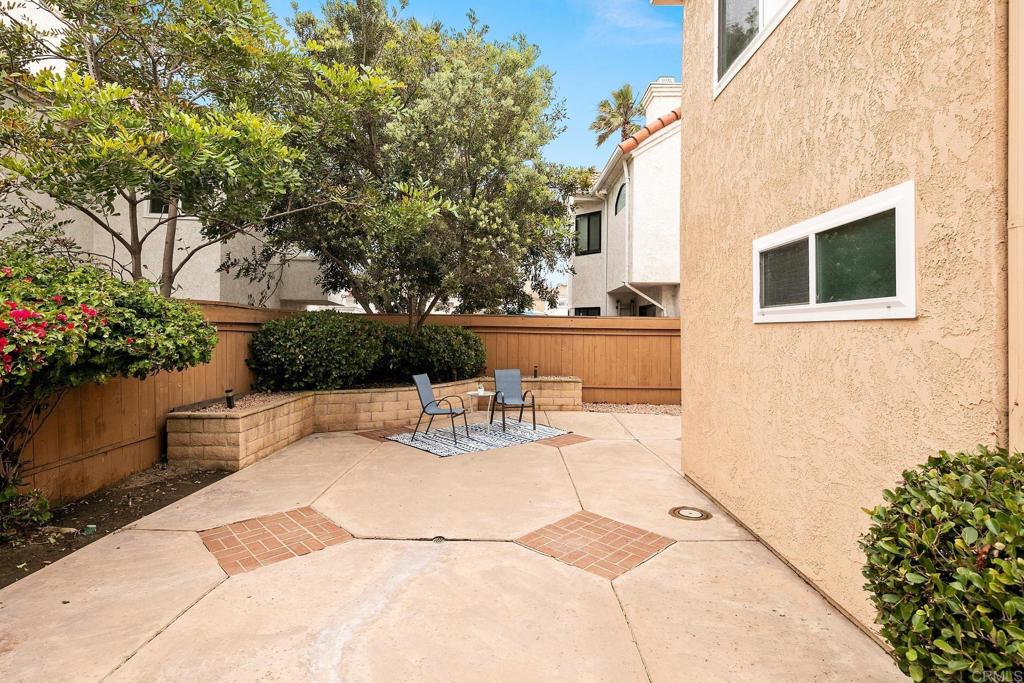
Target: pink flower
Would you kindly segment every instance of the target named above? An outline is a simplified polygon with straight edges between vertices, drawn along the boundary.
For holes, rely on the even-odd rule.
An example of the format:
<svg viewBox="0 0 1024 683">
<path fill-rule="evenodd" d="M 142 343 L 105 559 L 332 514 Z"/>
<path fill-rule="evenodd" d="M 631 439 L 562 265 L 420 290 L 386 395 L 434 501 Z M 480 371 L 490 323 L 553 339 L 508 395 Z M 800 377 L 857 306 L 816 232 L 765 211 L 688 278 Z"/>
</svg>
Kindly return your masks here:
<svg viewBox="0 0 1024 683">
<path fill-rule="evenodd" d="M 83 313 L 89 317 L 95 317 L 97 314 L 97 310 L 88 306 L 84 304 L 80 304 L 80 308 Z"/>
<path fill-rule="evenodd" d="M 59 322 L 64 322 L 67 320 L 67 316 L 65 314 L 61 313 L 56 316 L 56 317 Z"/>
<path fill-rule="evenodd" d="M 135 339 L 130 337 L 126 338 L 126 343 L 129 344 L 133 344 L 135 341 Z"/>
<path fill-rule="evenodd" d="M 9 325 L 5 322 L 4 321 L 0 321 L 0 331 L 5 331 L 9 329 Z"/>
<path fill-rule="evenodd" d="M 0 351 L 3 351 L 4 349 L 8 344 L 8 339 L 5 337 L 0 337 Z"/>
<path fill-rule="evenodd" d="M 65 326 L 66 331 L 67 330 L 73 330 L 75 326 L 73 322 L 68 322 Z"/>
<path fill-rule="evenodd" d="M 25 277 L 21 279 L 23 280 L 22 281 L 26 283 L 32 283 L 33 279 L 30 277 Z"/>
<path fill-rule="evenodd" d="M 52 298 L 53 301 L 59 305 L 63 303 L 63 297 L 60 295 L 54 295 Z"/>
<path fill-rule="evenodd" d="M 0 273 L 1 273 L 6 277 L 11 278 L 9 277 L 13 277 L 13 272 L 11 268 L 7 267 L 2 267 L 4 268 L 0 268 Z"/>
</svg>

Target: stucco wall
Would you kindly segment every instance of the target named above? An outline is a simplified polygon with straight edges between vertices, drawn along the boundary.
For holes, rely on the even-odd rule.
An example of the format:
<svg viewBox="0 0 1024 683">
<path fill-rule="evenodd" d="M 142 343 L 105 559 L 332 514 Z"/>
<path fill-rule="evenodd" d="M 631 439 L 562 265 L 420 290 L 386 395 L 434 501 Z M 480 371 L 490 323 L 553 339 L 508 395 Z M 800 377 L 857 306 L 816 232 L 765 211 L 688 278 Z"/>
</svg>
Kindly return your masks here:
<svg viewBox="0 0 1024 683">
<path fill-rule="evenodd" d="M 868 524 L 861 508 L 875 505 L 901 472 L 940 448 L 957 449 L 1006 440 L 1005 197 L 1005 1 L 977 0 L 801 0 L 719 97 L 712 100 L 712 3 L 708 0 L 686 2 L 681 200 L 682 343 L 683 469 L 864 624 L 874 617 L 863 592 L 858 537 Z M 916 180 L 918 319 L 901 321 L 752 324 L 751 240 L 910 179 Z"/>
<path fill-rule="evenodd" d="M 607 220 L 605 215 L 602 215 L 602 252 L 574 257 L 572 262 L 575 273 L 569 280 L 569 301 L 570 309 L 581 307 L 601 307 L 601 315 L 608 315 L 605 280 L 606 272 L 606 246 Z M 575 207 L 577 214 L 604 210 L 605 202 L 600 200 L 582 201 Z"/>
<path fill-rule="evenodd" d="M 679 185 L 680 125 L 673 125 L 645 142 L 635 153 L 631 165 L 633 192 L 632 258 L 630 278 L 631 283 L 679 283 L 679 198 L 675 190 Z"/>
</svg>

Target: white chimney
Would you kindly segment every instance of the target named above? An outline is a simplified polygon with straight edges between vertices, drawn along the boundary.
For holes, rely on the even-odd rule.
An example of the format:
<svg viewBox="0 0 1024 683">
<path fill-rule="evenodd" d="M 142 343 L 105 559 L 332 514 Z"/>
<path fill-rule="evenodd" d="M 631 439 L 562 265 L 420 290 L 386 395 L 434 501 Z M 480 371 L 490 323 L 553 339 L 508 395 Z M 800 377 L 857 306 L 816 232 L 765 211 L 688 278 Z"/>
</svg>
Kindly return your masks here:
<svg viewBox="0 0 1024 683">
<path fill-rule="evenodd" d="M 649 85 L 641 99 L 641 105 L 645 111 L 646 123 L 651 123 L 659 117 L 681 107 L 682 85 L 671 77 L 661 77 Z"/>
</svg>

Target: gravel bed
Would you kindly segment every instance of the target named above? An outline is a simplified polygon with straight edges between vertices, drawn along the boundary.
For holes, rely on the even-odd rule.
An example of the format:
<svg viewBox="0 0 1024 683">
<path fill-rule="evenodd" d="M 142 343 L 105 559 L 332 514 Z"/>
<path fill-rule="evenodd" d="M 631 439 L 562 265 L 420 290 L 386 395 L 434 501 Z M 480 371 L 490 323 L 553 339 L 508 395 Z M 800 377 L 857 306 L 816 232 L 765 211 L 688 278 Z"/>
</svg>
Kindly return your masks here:
<svg viewBox="0 0 1024 683">
<path fill-rule="evenodd" d="M 622 413 L 645 414 L 668 415 L 677 416 L 681 415 L 681 405 L 635 404 L 593 403 L 583 403 L 583 407 L 585 411 L 594 412 L 605 412 Z"/>
</svg>

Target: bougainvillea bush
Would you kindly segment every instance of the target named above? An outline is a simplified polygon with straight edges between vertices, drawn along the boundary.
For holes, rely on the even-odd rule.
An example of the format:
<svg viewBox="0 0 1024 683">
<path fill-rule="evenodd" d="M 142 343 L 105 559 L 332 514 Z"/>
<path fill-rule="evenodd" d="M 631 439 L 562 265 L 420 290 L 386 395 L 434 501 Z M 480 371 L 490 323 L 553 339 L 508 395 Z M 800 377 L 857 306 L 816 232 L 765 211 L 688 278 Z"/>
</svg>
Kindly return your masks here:
<svg viewBox="0 0 1024 683">
<path fill-rule="evenodd" d="M 0 244 L 0 491 L 8 494 L 0 498 L 0 525 L 11 524 L 14 508 L 26 502 L 9 493 L 19 482 L 20 454 L 27 441 L 65 390 L 90 382 L 104 382 L 116 377 L 142 378 L 161 370 L 179 370 L 209 361 L 217 338 L 215 329 L 206 323 L 197 307 L 157 295 L 149 282 L 124 283 L 105 270 L 64 257 L 43 256 L 22 247 Z"/>
<path fill-rule="evenodd" d="M 252 339 L 250 356 L 247 362 L 256 375 L 256 389 L 273 391 L 308 390 L 332 390 L 386 384 L 410 384 L 412 375 L 426 372 L 436 381 L 467 379 L 476 376 L 485 368 L 484 344 L 476 334 L 463 328 L 425 324 L 415 331 L 404 325 L 393 325 L 361 315 L 324 311 L 302 313 L 265 323 Z"/>
<path fill-rule="evenodd" d="M 868 559 L 864 572 L 883 636 L 893 647 L 897 665 L 915 681 L 932 682 L 1017 680 L 1013 675 L 1024 670 L 1024 455 L 981 447 L 975 453 L 941 453 L 917 469 L 904 472 L 901 486 L 884 492 L 886 504 L 869 511 L 873 524 L 861 542 Z"/>
</svg>

